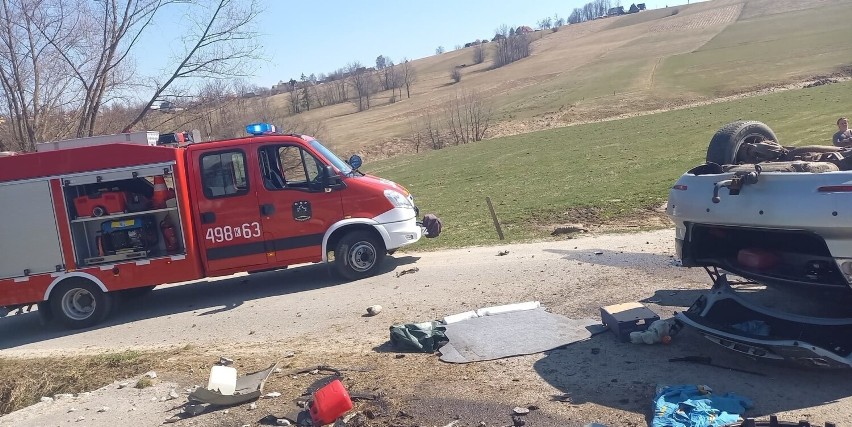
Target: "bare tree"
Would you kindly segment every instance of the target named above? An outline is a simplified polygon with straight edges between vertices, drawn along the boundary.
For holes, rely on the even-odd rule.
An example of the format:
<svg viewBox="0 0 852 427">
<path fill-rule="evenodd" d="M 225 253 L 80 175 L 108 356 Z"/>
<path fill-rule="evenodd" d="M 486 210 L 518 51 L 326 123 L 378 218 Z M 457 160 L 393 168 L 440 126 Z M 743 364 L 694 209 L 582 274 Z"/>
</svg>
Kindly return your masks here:
<svg viewBox="0 0 852 427">
<path fill-rule="evenodd" d="M 527 34 L 519 32 L 513 32 L 510 30 L 508 35 L 499 33 L 500 37 L 496 41 L 497 45 L 493 60 L 495 68 L 500 67 L 527 57 L 531 54 L 531 41 Z M 501 31 L 505 30 L 505 25 L 499 30 Z"/>
<path fill-rule="evenodd" d="M 0 78 L 4 99 L 3 109 L 10 140 L 14 140 L 13 147 L 18 150 L 29 151 L 34 150 L 34 144 L 51 136 L 65 136 L 70 124 L 61 119 L 61 111 L 73 102 L 74 96 L 70 91 L 73 81 L 67 68 L 63 66 L 60 54 L 52 45 L 51 38 L 55 38 L 65 49 L 76 41 L 69 35 L 63 35 L 54 26 L 48 33 L 43 33 L 37 28 L 48 27 L 53 17 L 45 12 L 43 1 L 21 0 L 17 1 L 3 0 L 0 4 Z M 58 119 L 52 126 L 47 123 Z"/>
<path fill-rule="evenodd" d="M 436 55 L 440 55 L 444 53 L 445 52 L 445 48 L 442 46 L 438 46 L 435 51 Z"/>
<path fill-rule="evenodd" d="M 403 58 L 402 69 L 402 77 L 406 90 L 407 98 L 410 98 L 410 89 L 413 84 L 416 80 L 417 76 L 412 64 L 407 58 Z"/>
<path fill-rule="evenodd" d="M 456 145 L 479 141 L 484 139 L 492 118 L 492 107 L 486 103 L 480 94 L 475 91 L 464 91 L 456 94 L 444 111 L 444 117 L 450 137 Z"/>
<path fill-rule="evenodd" d="M 458 83 L 462 80 L 462 75 L 460 69 L 456 67 L 453 67 L 450 74 L 451 79 L 456 83 Z"/>
<path fill-rule="evenodd" d="M 473 60 L 475 64 L 481 64 L 485 59 L 485 48 L 484 44 L 480 41 L 474 45 L 473 56 Z"/>
<path fill-rule="evenodd" d="M 260 11 L 256 0 L 196 0 L 191 3 L 197 10 L 191 15 L 189 27 L 194 28 L 195 32 L 186 37 L 185 51 L 174 63 L 178 64 L 170 76 L 163 81 L 155 83 L 154 92 L 147 104 L 124 129 L 130 129 L 142 120 L 154 103 L 171 85 L 180 80 L 192 78 L 220 78 L 226 76 L 240 76 L 258 51 L 256 43 L 256 33 L 251 30 L 250 26 Z"/>
<path fill-rule="evenodd" d="M 350 63 L 347 67 L 347 72 L 349 75 L 358 100 L 358 111 L 363 111 L 370 108 L 370 102 L 371 96 L 375 91 L 375 81 L 372 74 L 357 61 Z"/>
<path fill-rule="evenodd" d="M 571 24 L 576 24 L 582 22 L 583 22 L 583 13 L 582 9 L 578 8 L 574 8 L 568 18 L 568 23 Z"/>
</svg>

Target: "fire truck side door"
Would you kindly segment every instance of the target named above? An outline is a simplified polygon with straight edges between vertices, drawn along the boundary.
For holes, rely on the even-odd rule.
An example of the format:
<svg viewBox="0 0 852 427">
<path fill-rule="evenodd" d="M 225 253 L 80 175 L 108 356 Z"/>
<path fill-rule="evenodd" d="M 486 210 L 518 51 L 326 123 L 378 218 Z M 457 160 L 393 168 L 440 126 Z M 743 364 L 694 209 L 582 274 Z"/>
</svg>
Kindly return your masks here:
<svg viewBox="0 0 852 427">
<path fill-rule="evenodd" d="M 200 243 L 202 254 L 208 273 L 259 265 L 267 263 L 267 258 L 264 237 L 256 191 L 260 183 L 255 181 L 253 171 L 257 162 L 248 145 L 243 147 L 218 148 L 191 151 L 190 161 L 196 169 L 193 190 L 198 210 L 194 213 L 197 226 L 197 239 Z"/>
<path fill-rule="evenodd" d="M 325 233 L 331 225 L 343 218 L 342 202 L 340 190 L 328 191 L 322 187 L 320 172 L 325 165 L 304 147 L 297 144 L 266 144 L 258 146 L 256 151 L 263 183 L 257 185 L 258 199 L 261 206 L 261 219 L 265 232 L 271 236 L 270 246 L 275 252 L 275 261 L 291 263 L 320 261 L 322 255 L 321 244 Z"/>
</svg>

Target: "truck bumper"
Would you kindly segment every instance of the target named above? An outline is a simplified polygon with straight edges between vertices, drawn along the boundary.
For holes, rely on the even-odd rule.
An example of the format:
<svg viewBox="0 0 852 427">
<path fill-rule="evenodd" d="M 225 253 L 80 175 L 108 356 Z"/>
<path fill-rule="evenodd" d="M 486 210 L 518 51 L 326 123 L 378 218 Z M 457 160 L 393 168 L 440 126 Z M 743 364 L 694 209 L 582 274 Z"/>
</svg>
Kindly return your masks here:
<svg viewBox="0 0 852 427">
<path fill-rule="evenodd" d="M 385 245 L 387 250 L 392 250 L 418 241 L 422 236 L 422 229 L 417 223 L 415 217 L 407 220 L 389 223 L 380 224 L 376 225 L 383 237 Z"/>
</svg>

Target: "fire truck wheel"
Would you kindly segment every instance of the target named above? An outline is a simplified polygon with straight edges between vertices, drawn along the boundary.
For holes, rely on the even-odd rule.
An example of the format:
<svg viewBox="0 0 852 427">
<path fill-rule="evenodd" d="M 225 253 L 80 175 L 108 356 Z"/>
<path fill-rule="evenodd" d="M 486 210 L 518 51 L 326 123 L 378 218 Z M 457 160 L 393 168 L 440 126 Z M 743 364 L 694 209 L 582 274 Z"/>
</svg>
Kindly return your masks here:
<svg viewBox="0 0 852 427">
<path fill-rule="evenodd" d="M 52 314 L 56 320 L 67 328 L 76 329 L 89 327 L 105 319 L 112 307 L 112 296 L 101 291 L 99 287 L 90 281 L 83 279 L 69 279 L 59 284 L 52 292 L 49 300 Z"/>
<path fill-rule="evenodd" d="M 338 274 L 349 280 L 356 280 L 374 275 L 386 254 L 386 250 L 382 240 L 374 234 L 366 231 L 355 231 L 342 236 L 335 250 L 335 266 Z"/>
<path fill-rule="evenodd" d="M 95 217 L 100 217 L 105 215 L 107 211 L 105 207 L 99 206 L 95 206 L 92 211 L 92 215 Z"/>
</svg>

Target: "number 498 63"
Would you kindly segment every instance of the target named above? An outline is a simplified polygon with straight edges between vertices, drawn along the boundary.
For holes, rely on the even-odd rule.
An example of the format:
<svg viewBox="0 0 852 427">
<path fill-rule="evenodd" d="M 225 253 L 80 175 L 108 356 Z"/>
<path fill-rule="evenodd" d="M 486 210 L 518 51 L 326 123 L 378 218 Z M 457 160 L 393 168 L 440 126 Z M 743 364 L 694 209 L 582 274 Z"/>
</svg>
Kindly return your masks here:
<svg viewBox="0 0 852 427">
<path fill-rule="evenodd" d="M 259 222 L 253 222 L 251 223 L 246 223 L 236 226 L 210 227 L 206 233 L 206 240 L 216 243 L 227 241 L 231 241 L 238 238 L 247 239 L 255 238 L 261 236 L 261 228 Z"/>
</svg>

